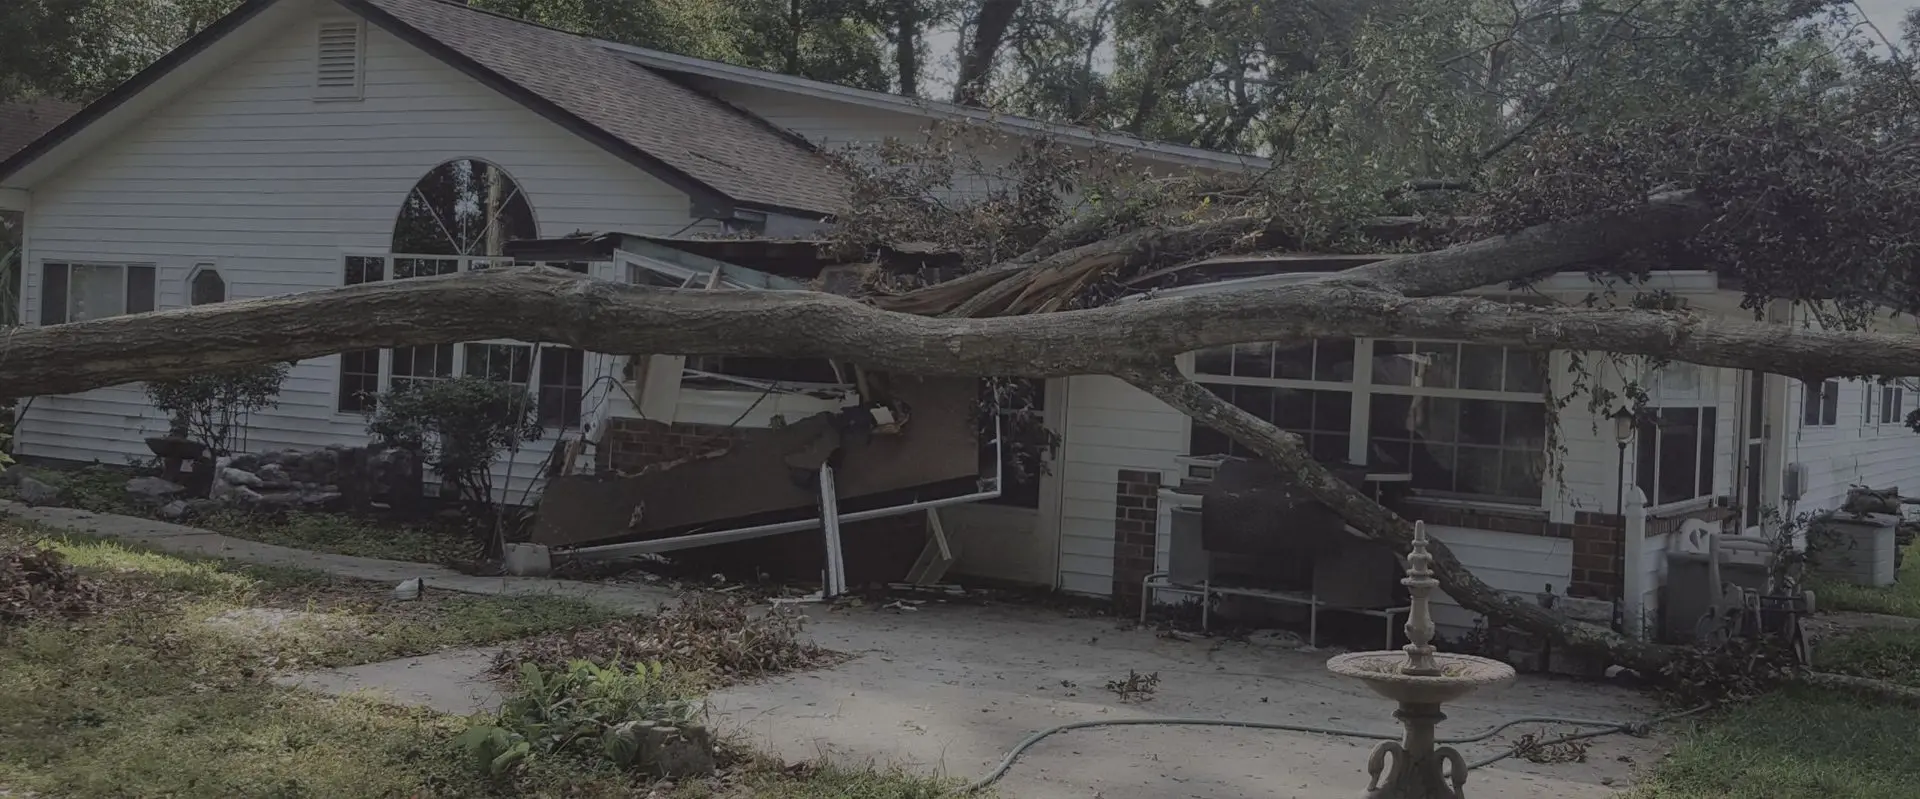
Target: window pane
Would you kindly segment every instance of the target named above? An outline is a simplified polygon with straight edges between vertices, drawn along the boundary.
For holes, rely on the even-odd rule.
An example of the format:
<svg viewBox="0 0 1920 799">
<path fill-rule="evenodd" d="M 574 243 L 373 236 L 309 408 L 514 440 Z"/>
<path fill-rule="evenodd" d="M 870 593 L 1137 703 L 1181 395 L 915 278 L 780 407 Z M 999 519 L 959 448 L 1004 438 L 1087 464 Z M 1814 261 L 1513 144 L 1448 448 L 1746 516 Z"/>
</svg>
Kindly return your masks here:
<svg viewBox="0 0 1920 799">
<path fill-rule="evenodd" d="M 1241 377 L 1273 377 L 1272 354 L 1272 346 L 1266 343 L 1243 343 L 1235 346 L 1233 354 L 1233 375 Z"/>
<path fill-rule="evenodd" d="M 1461 414 L 1459 438 L 1461 442 L 1489 446 L 1499 446 L 1503 440 L 1505 428 L 1502 416 L 1502 407 L 1508 403 L 1474 400 L 1463 400 L 1459 402 Z"/>
<path fill-rule="evenodd" d="M 1506 449 L 1501 452 L 1501 475 L 1498 496 L 1521 499 L 1536 499 L 1541 497 L 1546 469 L 1546 456 L 1543 437 L 1542 445 L 1528 450 Z"/>
<path fill-rule="evenodd" d="M 1762 438 L 1765 423 L 1763 409 L 1764 372 L 1750 371 L 1747 373 L 1747 438 L 1752 439 Z"/>
<path fill-rule="evenodd" d="M 1351 426 L 1352 399 L 1348 392 L 1340 391 L 1312 391 L 1313 399 L 1313 430 L 1329 432 L 1343 432 L 1349 430 Z"/>
<path fill-rule="evenodd" d="M 69 268 L 67 264 L 47 262 L 43 264 L 43 272 L 41 286 L 41 303 L 40 324 L 45 325 L 59 324 L 67 321 Z"/>
<path fill-rule="evenodd" d="M 1311 343 L 1289 347 L 1281 346 L 1276 347 L 1273 356 L 1274 363 L 1272 377 L 1301 380 L 1312 379 L 1314 367 L 1313 363 L 1315 346 Z"/>
<path fill-rule="evenodd" d="M 1231 346 L 1206 349 L 1198 351 L 1195 357 L 1195 370 L 1196 374 L 1231 375 L 1233 355 L 1233 350 Z"/>
<path fill-rule="evenodd" d="M 1510 445 L 1524 440 L 1540 442 L 1544 446 L 1547 425 L 1545 405 L 1535 403 L 1504 402 L 1504 432 L 1503 439 Z"/>
<path fill-rule="evenodd" d="M 1205 425 L 1196 422 L 1192 426 L 1188 453 L 1195 456 L 1222 455 L 1229 453 L 1229 440 L 1224 434 Z"/>
<path fill-rule="evenodd" d="M 1317 341 L 1314 380 L 1328 382 L 1351 382 L 1354 374 L 1355 342 L 1350 339 L 1334 339 Z"/>
<path fill-rule="evenodd" d="M 1374 342 L 1374 352 L 1372 362 L 1373 382 L 1382 385 L 1407 386 L 1413 385 L 1415 365 L 1412 359 L 1413 342 L 1384 340 Z"/>
<path fill-rule="evenodd" d="M 215 269 L 200 269 L 194 276 L 190 284 L 189 303 L 195 306 L 224 302 L 227 298 L 225 281 Z"/>
<path fill-rule="evenodd" d="M 1421 370 L 1416 380 L 1417 385 L 1432 388 L 1453 388 L 1458 387 L 1460 368 L 1460 345 L 1450 343 L 1420 342 L 1416 344 L 1416 351 L 1421 357 Z"/>
<path fill-rule="evenodd" d="M 1317 433 L 1310 437 L 1309 444 L 1310 454 L 1317 460 L 1325 462 L 1347 462 L 1350 438 L 1346 435 L 1323 433 Z"/>
<path fill-rule="evenodd" d="M 542 425 L 569 428 L 579 425 L 584 391 L 584 352 L 566 347 L 548 347 L 540 352 L 540 373 L 539 417 Z M 1035 407 L 1043 407 L 1044 389 L 1034 391 Z"/>
<path fill-rule="evenodd" d="M 79 321 L 106 318 L 124 313 L 126 308 L 126 295 L 125 274 L 120 266 L 74 265 L 70 267 L 69 288 L 68 321 Z"/>
<path fill-rule="evenodd" d="M 348 256 L 345 260 L 345 266 L 344 285 L 356 285 L 368 282 L 376 282 L 384 279 L 385 259 L 378 257 Z"/>
<path fill-rule="evenodd" d="M 1242 386 L 1234 387 L 1234 405 L 1254 416 L 1275 423 L 1282 428 L 1300 430 L 1304 425 L 1291 424 L 1292 420 L 1277 418 L 1275 414 L 1275 388 L 1260 386 Z M 1286 392 L 1285 388 L 1277 391 Z"/>
<path fill-rule="evenodd" d="M 1512 393 L 1545 393 L 1547 382 L 1548 360 L 1547 353 L 1509 350 L 1506 353 L 1506 364 L 1505 391 Z"/>
<path fill-rule="evenodd" d="M 364 350 L 340 354 L 340 388 L 336 409 L 345 412 L 364 412 L 373 408 L 379 388 L 379 372 L 380 350 Z"/>
<path fill-rule="evenodd" d="M 453 274 L 459 272 L 460 260 L 456 258 L 394 258 L 393 263 L 393 280 Z"/>
<path fill-rule="evenodd" d="M 1839 381 L 1827 381 L 1822 390 L 1822 424 L 1829 425 L 1837 425 L 1837 413 L 1839 398 Z"/>
<path fill-rule="evenodd" d="M 1370 436 L 1375 439 L 1410 440 L 1410 420 L 1412 397 L 1398 395 L 1373 395 L 1370 400 Z"/>
<path fill-rule="evenodd" d="M 1804 426 L 1815 426 L 1819 424 L 1820 393 L 1819 384 L 1803 383 L 1802 410 L 1802 422 Z"/>
<path fill-rule="evenodd" d="M 1700 413 L 1699 409 L 1684 408 L 1680 409 L 1663 409 L 1659 412 L 1660 424 L 1656 486 L 1660 503 L 1677 502 L 1699 496 L 1696 490 L 1699 475 L 1698 460 L 1701 446 Z"/>
<path fill-rule="evenodd" d="M 127 292 L 125 313 L 144 313 L 156 310 L 156 268 L 152 266 L 126 266 Z"/>
<path fill-rule="evenodd" d="M 1499 496 L 1501 492 L 1501 480 L 1500 449 L 1492 447 L 1462 446 L 1457 449 L 1457 465 L 1456 484 L 1451 490 L 1465 494 L 1488 496 Z"/>
<path fill-rule="evenodd" d="M 1411 458 L 1412 488 L 1454 492 L 1455 447 L 1449 445 L 1425 444 L 1415 440 L 1411 448 Z"/>
<path fill-rule="evenodd" d="M 482 378 L 522 386 L 530 385 L 532 366 L 532 347 L 525 345 L 493 344 L 465 344 L 465 376 Z"/>
<path fill-rule="evenodd" d="M 1505 351 L 1503 347 L 1471 344 L 1460 346 L 1459 374 L 1459 387 L 1465 389 L 1496 391 L 1502 390 L 1505 374 Z"/>
</svg>

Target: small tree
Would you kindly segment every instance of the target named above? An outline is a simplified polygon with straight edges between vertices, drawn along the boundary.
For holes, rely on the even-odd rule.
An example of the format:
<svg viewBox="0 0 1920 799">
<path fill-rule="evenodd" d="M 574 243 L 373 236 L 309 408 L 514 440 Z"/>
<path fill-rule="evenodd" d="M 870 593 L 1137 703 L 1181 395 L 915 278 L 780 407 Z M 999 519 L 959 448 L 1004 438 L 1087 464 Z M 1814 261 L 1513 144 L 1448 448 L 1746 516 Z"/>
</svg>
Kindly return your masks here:
<svg viewBox="0 0 1920 799">
<path fill-rule="evenodd" d="M 381 395 L 369 418 L 368 430 L 382 443 L 419 452 L 422 462 L 455 486 L 458 500 L 471 504 L 496 521 L 493 536 L 498 539 L 498 519 L 493 496 L 492 467 L 502 455 L 516 451 L 523 441 L 538 439 L 542 431 L 533 400 L 524 387 L 477 377 L 463 377 L 443 380 L 421 381 Z"/>
<path fill-rule="evenodd" d="M 226 370 L 172 380 L 150 381 L 144 385 L 150 404 L 170 418 L 172 433 L 187 436 L 203 444 L 216 456 L 231 454 L 236 444 L 243 443 L 247 420 L 254 411 L 277 407 L 280 390 L 290 370 L 290 363 L 275 364 Z"/>
</svg>

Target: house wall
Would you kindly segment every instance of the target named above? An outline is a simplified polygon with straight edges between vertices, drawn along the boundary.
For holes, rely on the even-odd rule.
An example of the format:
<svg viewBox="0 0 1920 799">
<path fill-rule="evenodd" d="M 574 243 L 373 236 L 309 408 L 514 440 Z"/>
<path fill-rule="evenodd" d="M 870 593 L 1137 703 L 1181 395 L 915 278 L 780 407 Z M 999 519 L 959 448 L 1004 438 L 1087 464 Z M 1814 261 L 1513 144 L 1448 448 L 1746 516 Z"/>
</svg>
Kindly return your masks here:
<svg viewBox="0 0 1920 799">
<path fill-rule="evenodd" d="M 212 262 L 226 279 L 231 299 L 254 298 L 340 286 L 344 251 L 386 251 L 400 205 L 415 182 L 438 164 L 460 157 L 482 158 L 505 168 L 527 193 L 543 236 L 561 236 L 581 229 L 671 233 L 689 223 L 689 198 L 375 27 L 366 29 L 364 100 L 339 102 L 313 101 L 314 28 L 307 18 L 274 32 L 236 62 L 64 172 L 33 187 L 28 227 L 32 249 L 22 298 L 27 321 L 38 322 L 40 261 L 51 260 L 155 263 L 159 268 L 159 307 L 185 305 L 185 279 L 195 263 Z M 33 456 L 114 463 L 149 455 L 140 438 L 165 430 L 136 384 L 32 401 L 18 430 L 17 451 Z M 366 440 L 363 419 L 335 412 L 337 357 L 304 360 L 292 370 L 276 409 L 255 415 L 249 449 L 307 448 Z M 554 440 L 551 435 L 520 453 L 508 495 L 515 496 Z M 589 361 L 587 381 L 612 368 L 608 358 Z"/>
<path fill-rule="evenodd" d="M 1794 511 L 1811 511 L 1838 508 L 1851 484 L 1881 488 L 1899 488 L 1910 494 L 1920 493 L 1920 435 L 1905 427 L 1903 420 L 1881 425 L 1878 418 L 1881 399 L 1879 383 L 1862 380 L 1841 380 L 1835 426 L 1808 426 L 1803 424 L 1804 394 L 1800 381 L 1788 381 L 1787 399 L 1788 433 L 1784 441 L 1787 462 L 1802 464 L 1806 473 L 1806 487 Z M 1917 398 L 1908 392 L 1905 405 L 1910 410 Z"/>
</svg>

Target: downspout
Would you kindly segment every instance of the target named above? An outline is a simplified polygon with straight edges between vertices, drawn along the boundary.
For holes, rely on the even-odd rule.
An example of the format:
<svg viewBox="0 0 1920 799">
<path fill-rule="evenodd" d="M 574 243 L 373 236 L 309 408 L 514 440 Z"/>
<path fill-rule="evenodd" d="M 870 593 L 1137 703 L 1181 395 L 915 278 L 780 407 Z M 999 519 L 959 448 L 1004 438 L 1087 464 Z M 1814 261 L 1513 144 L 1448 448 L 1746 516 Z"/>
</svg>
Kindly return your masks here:
<svg viewBox="0 0 1920 799">
<path fill-rule="evenodd" d="M 826 523 L 822 516 L 813 518 L 653 540 L 553 550 L 556 555 L 593 560 L 643 554 L 653 554 L 748 540 L 820 528 Z M 995 414 L 995 473 L 988 489 L 970 494 L 836 515 L 841 524 L 889 517 L 1000 498 L 1004 477 L 1004 444 L 999 414 Z"/>
</svg>

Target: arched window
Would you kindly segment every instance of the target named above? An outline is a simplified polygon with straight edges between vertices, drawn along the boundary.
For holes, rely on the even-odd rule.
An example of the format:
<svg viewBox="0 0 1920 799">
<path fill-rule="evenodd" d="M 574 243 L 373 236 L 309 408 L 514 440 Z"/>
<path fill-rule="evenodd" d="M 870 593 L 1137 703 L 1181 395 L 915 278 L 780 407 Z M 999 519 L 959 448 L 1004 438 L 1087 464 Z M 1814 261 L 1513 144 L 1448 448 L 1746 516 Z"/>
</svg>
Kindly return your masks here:
<svg viewBox="0 0 1920 799">
<path fill-rule="evenodd" d="M 227 298 L 227 287 L 222 276 L 209 264 L 199 264 L 189 279 L 189 305 L 196 306 L 224 302 Z"/>
<path fill-rule="evenodd" d="M 426 173 L 405 196 L 394 225 L 388 255 L 347 255 L 343 267 L 345 285 L 433 276 L 507 265 L 506 242 L 537 237 L 538 229 L 532 205 L 518 183 L 500 166 L 478 159 L 464 158 L 445 162 Z M 343 412 L 370 411 L 377 394 L 425 381 L 468 375 L 498 380 L 526 389 L 537 400 L 542 423 L 560 428 L 578 425 L 584 380 L 584 354 L 566 347 L 509 341 L 488 341 L 342 353 L 338 407 Z M 585 272 L 586 264 L 550 264 Z"/>
<path fill-rule="evenodd" d="M 444 162 L 420 179 L 406 197 L 395 224 L 390 251 L 396 254 L 459 256 L 502 256 L 505 241 L 537 237 L 537 228 L 532 208 L 517 182 L 503 169 L 487 161 L 465 158 Z"/>
</svg>

